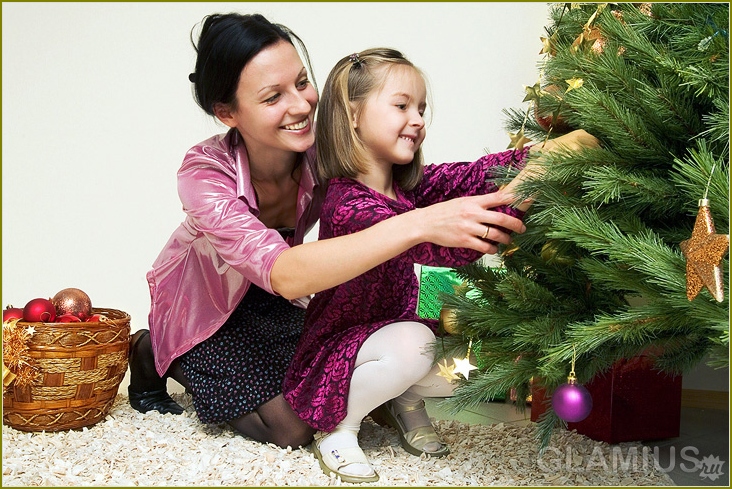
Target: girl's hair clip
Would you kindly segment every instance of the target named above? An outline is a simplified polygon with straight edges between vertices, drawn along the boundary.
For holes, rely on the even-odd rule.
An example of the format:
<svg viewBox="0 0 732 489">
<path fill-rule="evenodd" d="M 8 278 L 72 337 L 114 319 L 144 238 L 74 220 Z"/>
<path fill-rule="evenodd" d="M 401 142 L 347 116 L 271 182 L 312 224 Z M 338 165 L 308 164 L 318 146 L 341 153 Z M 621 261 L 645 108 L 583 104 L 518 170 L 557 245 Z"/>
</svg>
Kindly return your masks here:
<svg viewBox="0 0 732 489">
<path fill-rule="evenodd" d="M 196 83 L 196 77 L 197 79 L 196 73 L 190 73 L 188 77 L 188 78 L 191 83 Z"/>
<path fill-rule="evenodd" d="M 358 53 L 354 53 L 349 56 L 350 61 L 351 61 L 353 66 L 359 68 L 362 66 L 362 61 L 360 58 Z"/>
</svg>

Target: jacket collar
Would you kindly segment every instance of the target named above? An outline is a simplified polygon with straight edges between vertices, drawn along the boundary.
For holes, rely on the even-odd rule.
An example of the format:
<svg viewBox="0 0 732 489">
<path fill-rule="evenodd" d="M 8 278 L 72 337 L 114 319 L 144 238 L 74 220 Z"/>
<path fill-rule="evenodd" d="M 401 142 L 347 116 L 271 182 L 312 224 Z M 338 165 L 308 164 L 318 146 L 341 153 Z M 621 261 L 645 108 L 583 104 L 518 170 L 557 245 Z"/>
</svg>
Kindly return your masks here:
<svg viewBox="0 0 732 489">
<path fill-rule="evenodd" d="M 324 193 L 325 185 L 321 185 L 317 176 L 316 163 L 316 150 L 314 144 L 303 154 L 302 158 L 297 207 L 297 227 L 295 239 L 295 243 L 301 243 L 304 235 L 318 219 Z M 253 211 L 255 215 L 259 214 L 255 190 L 252 184 L 248 156 L 244 142 L 236 128 L 231 128 L 226 136 L 227 149 L 235 164 L 237 192 L 237 196 L 245 201 Z"/>
</svg>

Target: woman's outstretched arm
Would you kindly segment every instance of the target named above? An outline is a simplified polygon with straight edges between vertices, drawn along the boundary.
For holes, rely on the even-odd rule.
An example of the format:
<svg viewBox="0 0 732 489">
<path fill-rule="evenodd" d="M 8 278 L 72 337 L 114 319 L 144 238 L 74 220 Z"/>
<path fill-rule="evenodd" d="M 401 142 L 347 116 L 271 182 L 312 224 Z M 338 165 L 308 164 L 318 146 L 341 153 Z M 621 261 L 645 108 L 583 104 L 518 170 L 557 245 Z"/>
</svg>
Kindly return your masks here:
<svg viewBox="0 0 732 489">
<path fill-rule="evenodd" d="M 273 290 L 287 299 L 295 299 L 327 289 L 347 281 L 392 258 L 422 242 L 431 242 L 442 246 L 470 248 L 486 254 L 497 253 L 497 245 L 481 239 L 488 224 L 491 228 L 488 238 L 495 242 L 507 244 L 511 239 L 509 234 L 500 230 L 496 226 L 518 233 L 524 232 L 525 228 L 521 220 L 489 209 L 510 202 L 513 196 L 499 193 L 455 199 L 405 213 L 388 219 L 357 233 L 298 245 L 282 252 L 275 262 L 270 277 Z"/>
</svg>

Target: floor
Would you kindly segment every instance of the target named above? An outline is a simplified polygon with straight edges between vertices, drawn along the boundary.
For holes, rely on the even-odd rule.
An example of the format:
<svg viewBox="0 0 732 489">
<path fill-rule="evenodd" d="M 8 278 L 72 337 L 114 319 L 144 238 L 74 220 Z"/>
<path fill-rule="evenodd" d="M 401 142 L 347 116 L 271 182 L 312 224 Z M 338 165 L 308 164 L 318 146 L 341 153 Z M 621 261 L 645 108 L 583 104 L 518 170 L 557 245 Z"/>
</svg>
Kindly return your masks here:
<svg viewBox="0 0 732 489">
<path fill-rule="evenodd" d="M 681 417 L 680 436 L 676 438 L 644 442 L 652 450 L 662 470 L 667 470 L 670 477 L 677 486 L 720 486 L 729 487 L 729 411 L 691 408 L 682 408 Z M 429 415 L 437 419 L 455 419 L 464 423 L 485 424 L 509 423 L 520 425 L 530 424 L 530 409 L 519 414 L 511 402 L 493 402 L 481 404 L 478 408 L 465 410 L 457 415 L 451 415 L 437 404 L 443 399 L 426 399 Z"/>
</svg>

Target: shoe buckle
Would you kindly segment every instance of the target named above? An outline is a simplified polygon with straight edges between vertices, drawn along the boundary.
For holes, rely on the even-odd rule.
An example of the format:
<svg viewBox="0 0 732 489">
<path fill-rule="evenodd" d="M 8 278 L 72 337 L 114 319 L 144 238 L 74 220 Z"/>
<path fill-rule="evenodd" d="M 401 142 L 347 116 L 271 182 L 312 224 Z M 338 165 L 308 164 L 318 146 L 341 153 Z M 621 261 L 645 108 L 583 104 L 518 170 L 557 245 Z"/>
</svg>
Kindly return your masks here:
<svg viewBox="0 0 732 489">
<path fill-rule="evenodd" d="M 335 449 L 331 451 L 331 453 L 335 459 L 339 464 L 340 465 L 344 464 L 346 462 L 344 458 L 341 456 L 340 455 L 337 449 Z"/>
</svg>

